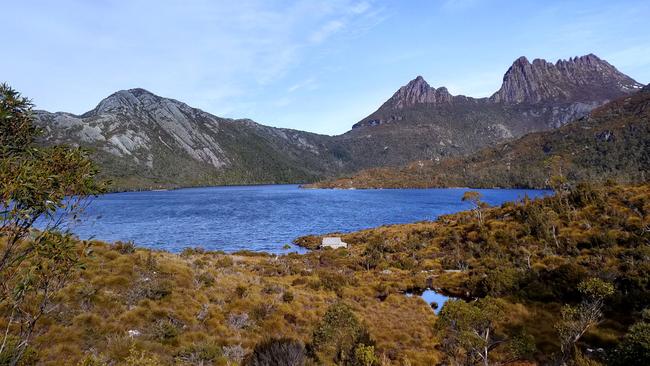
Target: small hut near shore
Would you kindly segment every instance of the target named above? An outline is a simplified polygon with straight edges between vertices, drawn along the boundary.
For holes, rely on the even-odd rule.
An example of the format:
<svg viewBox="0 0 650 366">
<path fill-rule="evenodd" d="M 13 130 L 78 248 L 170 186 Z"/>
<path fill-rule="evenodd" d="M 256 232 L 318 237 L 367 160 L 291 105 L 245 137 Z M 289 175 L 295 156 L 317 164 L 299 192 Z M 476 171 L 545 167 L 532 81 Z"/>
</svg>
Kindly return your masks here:
<svg viewBox="0 0 650 366">
<path fill-rule="evenodd" d="M 320 248 L 330 248 L 334 249 L 343 248 L 347 248 L 347 243 L 343 242 L 340 237 L 324 237 L 321 244 Z"/>
</svg>

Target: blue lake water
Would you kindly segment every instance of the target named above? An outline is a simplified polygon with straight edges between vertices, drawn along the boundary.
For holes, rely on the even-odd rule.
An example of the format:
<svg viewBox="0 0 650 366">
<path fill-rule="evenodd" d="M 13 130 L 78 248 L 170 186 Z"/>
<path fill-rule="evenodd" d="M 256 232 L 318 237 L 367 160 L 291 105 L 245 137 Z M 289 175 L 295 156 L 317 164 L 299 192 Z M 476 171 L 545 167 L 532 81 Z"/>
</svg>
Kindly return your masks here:
<svg viewBox="0 0 650 366">
<path fill-rule="evenodd" d="M 107 194 L 95 199 L 82 215 L 81 222 L 70 226 L 70 230 L 82 239 L 96 239 L 108 241 L 133 241 L 136 245 L 177 252 L 186 247 L 201 247 L 211 250 L 235 251 L 244 249 L 280 253 L 287 251 L 282 247 L 301 235 L 346 232 L 388 224 L 404 223 L 434 219 L 438 216 L 470 208 L 469 204 L 460 201 L 465 189 L 336 190 L 299 189 L 297 185 L 268 185 L 264 186 L 244 186 L 195 188 L 166 191 L 134 192 Z M 490 205 L 521 199 L 526 195 L 532 198 L 549 192 L 537 190 L 489 189 L 479 190 Z M 296 246 L 288 250 L 297 251 Z"/>
</svg>

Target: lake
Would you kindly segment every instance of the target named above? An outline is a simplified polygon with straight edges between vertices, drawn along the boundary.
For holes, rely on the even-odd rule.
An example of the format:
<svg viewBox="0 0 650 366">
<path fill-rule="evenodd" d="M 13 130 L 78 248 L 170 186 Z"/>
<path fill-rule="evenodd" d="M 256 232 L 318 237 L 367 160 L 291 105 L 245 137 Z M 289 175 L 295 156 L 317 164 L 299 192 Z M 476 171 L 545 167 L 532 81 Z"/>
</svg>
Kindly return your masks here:
<svg viewBox="0 0 650 366">
<path fill-rule="evenodd" d="M 81 222 L 70 226 L 70 230 L 82 239 L 96 239 L 108 241 L 133 241 L 136 245 L 177 252 L 186 247 L 194 247 L 231 252 L 243 249 L 276 253 L 301 250 L 294 246 L 289 249 L 282 248 L 297 237 L 309 234 L 323 234 L 333 232 L 349 232 L 384 225 L 436 219 L 439 215 L 451 213 L 470 208 L 470 204 L 461 202 L 461 198 L 466 189 L 333 190 L 300 189 L 297 185 L 266 185 L 195 188 L 165 191 L 130 192 L 106 194 L 95 199 L 83 213 Z M 545 190 L 486 189 L 481 191 L 485 201 L 492 205 L 520 199 L 527 195 L 532 198 L 549 193 Z"/>
</svg>

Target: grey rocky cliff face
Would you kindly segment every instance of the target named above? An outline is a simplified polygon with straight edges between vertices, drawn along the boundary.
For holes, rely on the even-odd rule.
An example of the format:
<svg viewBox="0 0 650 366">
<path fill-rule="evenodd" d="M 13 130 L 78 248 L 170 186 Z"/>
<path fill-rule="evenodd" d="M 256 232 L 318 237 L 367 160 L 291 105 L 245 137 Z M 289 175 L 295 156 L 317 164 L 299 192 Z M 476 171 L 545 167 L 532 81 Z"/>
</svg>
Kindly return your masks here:
<svg viewBox="0 0 650 366">
<path fill-rule="evenodd" d="M 421 116 L 415 123 L 426 123 L 426 114 L 439 114 L 444 110 L 456 106 L 472 108 L 479 106 L 487 109 L 502 108 L 504 114 L 509 114 L 515 109 L 523 121 L 535 119 L 529 127 L 519 132 L 505 126 L 515 136 L 521 133 L 562 126 L 574 119 L 585 116 L 593 109 L 615 98 L 638 91 L 643 86 L 593 54 L 558 61 L 554 64 L 541 59 L 535 59 L 531 64 L 526 57 L 517 58 L 504 75 L 501 88 L 489 98 L 473 98 L 461 95 L 451 95 L 445 87 L 433 88 L 420 76 L 411 81 L 400 89 L 374 113 L 352 127 L 370 127 L 398 122 L 403 125 L 412 122 L 407 114 Z M 447 113 L 450 120 L 455 118 L 453 114 Z M 475 119 L 480 120 L 481 116 L 476 114 Z"/>
<path fill-rule="evenodd" d="M 67 139 L 93 144 L 105 151 L 120 157 L 130 156 L 136 163 L 144 162 L 150 169 L 153 165 L 154 155 L 151 150 L 154 144 L 161 145 L 173 152 L 181 150 L 195 159 L 218 168 L 228 165 L 230 161 L 213 136 L 219 132 L 219 119 L 178 101 L 157 96 L 143 89 L 132 89 L 117 92 L 101 101 L 96 108 L 80 116 L 58 113 L 48 116 L 47 112 L 39 112 L 40 119 L 49 122 L 44 124 L 47 130 L 54 126 L 58 127 L 57 134 L 50 136 L 57 142 L 63 142 Z"/>
<path fill-rule="evenodd" d="M 95 157 L 108 177 L 112 179 L 116 176 L 130 188 L 132 175 L 138 176 L 133 188 L 154 187 L 156 182 L 168 186 L 183 186 L 201 184 L 265 183 L 303 181 L 322 176 L 342 163 L 329 154 L 323 141 L 327 137 L 305 132 L 264 126 L 249 120 L 235 120 L 218 117 L 173 99 L 161 97 L 142 89 L 131 89 L 116 92 L 103 100 L 93 109 L 81 115 L 35 111 L 37 124 L 45 130 L 44 144 L 57 144 L 62 143 L 92 148 Z"/>
<path fill-rule="evenodd" d="M 385 106 L 399 109 L 423 103 L 436 104 L 451 103 L 453 98 L 453 97 L 445 87 L 437 88 L 439 89 L 433 88 L 420 76 L 419 76 L 401 88 L 385 103 Z"/>
<path fill-rule="evenodd" d="M 558 61 L 554 64 L 541 59 L 535 59 L 531 64 L 525 56 L 517 59 L 504 75 L 503 83 L 500 89 L 490 97 L 490 101 L 514 104 L 566 103 L 604 101 L 610 100 L 627 93 L 631 93 L 640 89 L 642 85 L 620 72 L 613 66 L 593 54 Z"/>
</svg>

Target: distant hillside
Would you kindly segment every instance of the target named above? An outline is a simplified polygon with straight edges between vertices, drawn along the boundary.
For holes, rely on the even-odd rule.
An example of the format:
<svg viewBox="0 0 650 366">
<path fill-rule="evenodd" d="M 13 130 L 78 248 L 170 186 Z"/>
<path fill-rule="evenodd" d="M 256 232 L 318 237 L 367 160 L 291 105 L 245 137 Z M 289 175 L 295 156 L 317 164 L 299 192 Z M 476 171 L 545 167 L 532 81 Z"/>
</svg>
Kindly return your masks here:
<svg viewBox="0 0 650 366">
<path fill-rule="evenodd" d="M 114 180 L 114 189 L 149 188 L 161 188 L 203 185 L 302 182 L 309 181 L 340 171 L 341 162 L 325 144 L 330 142 L 330 137 L 299 131 L 267 127 L 248 120 L 235 120 L 220 118 L 172 99 L 163 98 L 142 89 L 132 89 L 116 92 L 100 102 L 96 108 L 80 116 L 64 113 L 37 112 L 38 123 L 45 131 L 45 143 L 66 143 L 84 146 L 94 150 L 94 158 L 100 163 L 104 177 Z"/>
<path fill-rule="evenodd" d="M 551 63 L 537 59 L 531 63 L 525 58 L 518 58 L 505 74 L 502 87 L 492 97 L 479 99 L 463 96 L 452 96 L 445 87 L 432 88 L 422 77 L 418 77 L 400 89 L 374 113 L 353 126 L 352 130 L 340 136 L 326 136 L 300 131 L 268 127 L 246 119 L 237 120 L 220 118 L 175 100 L 161 97 L 142 89 L 123 90 L 115 93 L 100 102 L 94 109 L 79 116 L 67 113 L 36 112 L 37 124 L 45 130 L 43 144 L 64 143 L 84 146 L 94 151 L 94 159 L 99 162 L 104 177 L 113 180 L 113 189 L 145 189 L 228 184 L 291 183 L 311 182 L 368 168 L 404 165 L 415 160 L 436 161 L 444 158 L 470 154 L 480 149 L 519 137 L 527 133 L 559 127 L 612 99 L 635 92 L 642 86 L 594 54 Z"/>
<path fill-rule="evenodd" d="M 624 182 L 646 182 L 650 176 L 650 85 L 632 96 L 620 98 L 592 111 L 589 115 L 556 130 L 529 134 L 515 141 L 503 143 L 465 157 L 450 158 L 437 161 L 418 161 L 401 168 L 383 168 L 364 170 L 351 177 L 318 183 L 310 186 L 320 188 L 384 188 L 469 186 L 474 187 L 547 187 L 549 175 L 562 174 L 572 181 L 582 180 L 601 181 L 612 179 Z"/>
</svg>

